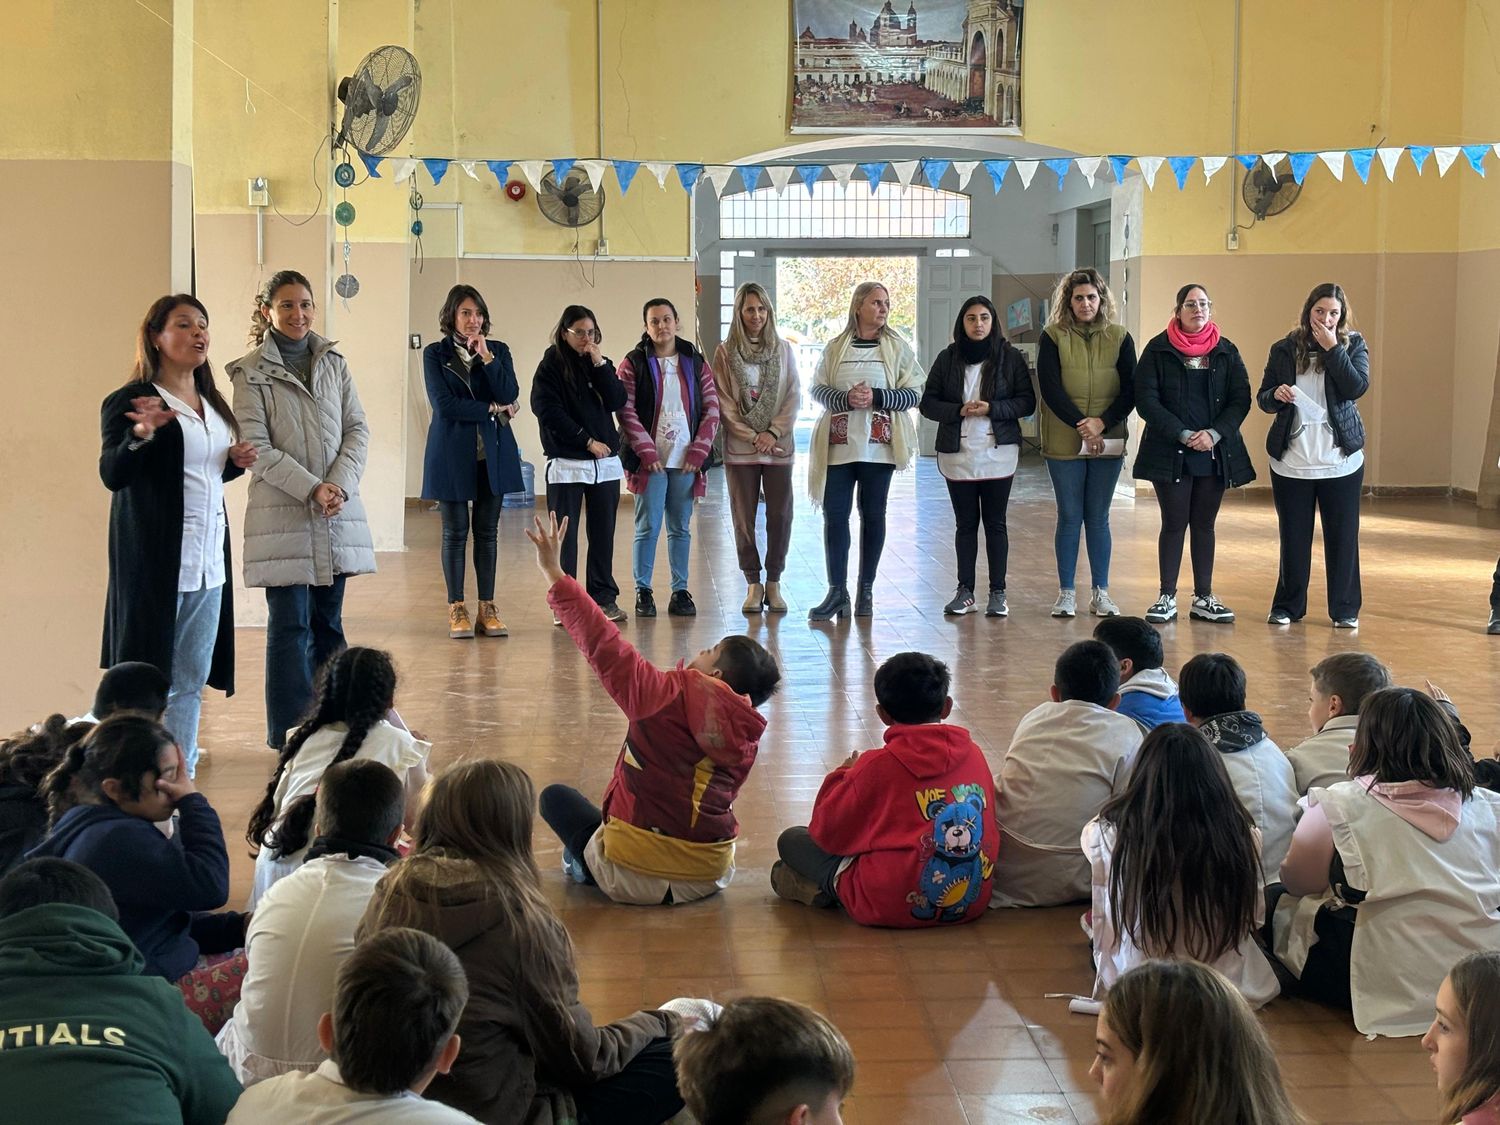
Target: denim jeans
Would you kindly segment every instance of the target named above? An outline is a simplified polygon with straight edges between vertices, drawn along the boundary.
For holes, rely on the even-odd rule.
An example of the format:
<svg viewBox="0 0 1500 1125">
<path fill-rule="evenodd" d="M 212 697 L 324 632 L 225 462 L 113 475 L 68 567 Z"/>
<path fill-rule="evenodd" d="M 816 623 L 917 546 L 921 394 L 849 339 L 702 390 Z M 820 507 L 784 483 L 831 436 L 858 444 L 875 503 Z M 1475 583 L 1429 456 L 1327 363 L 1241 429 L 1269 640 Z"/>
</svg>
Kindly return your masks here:
<svg viewBox="0 0 1500 1125">
<path fill-rule="evenodd" d="M 633 577 L 637 589 L 651 587 L 656 549 L 664 514 L 667 532 L 667 550 L 671 576 L 671 591 L 687 590 L 691 542 L 690 523 L 693 506 L 693 490 L 699 475 L 686 469 L 665 469 L 648 475 L 645 491 L 635 497 L 635 534 L 632 553 Z"/>
<path fill-rule="evenodd" d="M 886 514 L 888 495 L 895 468 L 892 464 L 864 462 L 828 466 L 825 482 L 823 503 L 825 562 L 829 586 L 847 586 L 848 558 L 851 540 L 850 525 L 857 486 L 860 518 L 860 553 L 858 579 L 860 585 L 871 585 L 875 580 L 886 536 Z"/>
<path fill-rule="evenodd" d="M 497 554 L 498 523 L 503 497 L 491 493 L 485 460 L 478 461 L 477 497 L 472 503 L 472 522 L 474 545 L 474 564 L 478 598 L 483 601 L 494 601 Z M 439 501 L 442 526 L 441 560 L 449 603 L 464 600 L 467 545 L 471 521 L 469 501 Z"/>
<path fill-rule="evenodd" d="M 276 750 L 284 745 L 287 731 L 298 724 L 313 703 L 313 675 L 330 657 L 346 647 L 341 618 L 346 576 L 340 575 L 328 586 L 303 585 L 267 588 L 266 683 L 265 690 L 268 728 L 267 745 Z"/>
<path fill-rule="evenodd" d="M 1108 587 L 1112 545 L 1109 523 L 1109 511 L 1115 487 L 1123 466 L 1123 458 L 1046 459 L 1046 464 L 1055 494 L 1058 512 L 1054 543 L 1060 589 L 1075 589 L 1075 577 L 1081 527 L 1086 539 L 1092 586 L 1102 588 Z"/>
<path fill-rule="evenodd" d="M 197 736 L 200 716 L 202 691 L 208 679 L 218 632 L 223 590 L 222 584 L 213 588 L 178 594 L 172 661 L 172 672 L 164 724 L 177 740 L 185 759 L 190 777 L 195 775 L 198 756 Z"/>
</svg>

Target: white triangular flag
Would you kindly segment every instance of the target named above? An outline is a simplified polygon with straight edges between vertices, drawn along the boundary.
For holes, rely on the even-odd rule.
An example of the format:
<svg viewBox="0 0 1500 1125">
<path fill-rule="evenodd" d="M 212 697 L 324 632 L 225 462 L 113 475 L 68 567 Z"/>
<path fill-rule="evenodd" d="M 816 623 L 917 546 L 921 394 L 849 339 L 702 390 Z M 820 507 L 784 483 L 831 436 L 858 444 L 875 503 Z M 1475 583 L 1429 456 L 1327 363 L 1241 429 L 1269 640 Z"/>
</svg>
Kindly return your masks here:
<svg viewBox="0 0 1500 1125">
<path fill-rule="evenodd" d="M 795 165 L 769 165 L 764 168 L 779 196 L 783 193 L 795 171 Z"/>
<path fill-rule="evenodd" d="M 462 160 L 457 162 L 460 168 L 472 179 L 479 180 L 475 168 L 476 161 L 468 160 Z"/>
<path fill-rule="evenodd" d="M 1319 159 L 1328 169 L 1337 181 L 1342 182 L 1345 163 L 1347 152 L 1342 150 L 1330 150 L 1317 153 Z"/>
<path fill-rule="evenodd" d="M 651 172 L 656 179 L 660 188 L 665 188 L 666 176 L 673 170 L 674 165 L 669 162 L 652 161 L 645 163 L 645 167 Z"/>
<path fill-rule="evenodd" d="M 1393 181 L 1395 176 L 1397 164 L 1404 151 L 1403 147 L 1381 147 L 1377 149 L 1377 153 L 1389 181 Z"/>
<path fill-rule="evenodd" d="M 851 163 L 828 164 L 828 169 L 842 189 L 846 188 L 857 166 Z"/>
<path fill-rule="evenodd" d="M 1137 156 L 1136 160 L 1149 189 L 1154 190 L 1154 180 L 1160 168 L 1166 160 L 1162 156 Z"/>
<path fill-rule="evenodd" d="M 710 183 L 716 197 L 721 197 L 722 192 L 728 181 L 736 171 L 735 167 L 730 165 L 710 165 L 705 167 L 702 177 Z"/>
<path fill-rule="evenodd" d="M 1023 184 L 1023 188 L 1029 188 L 1039 166 L 1039 161 L 1034 160 L 1018 161 L 1013 164 Z"/>
<path fill-rule="evenodd" d="M 1271 171 L 1274 177 L 1279 178 L 1277 167 L 1289 155 L 1285 152 L 1280 151 L 1276 152 L 1270 152 L 1262 154 L 1261 159 Z"/>
<path fill-rule="evenodd" d="M 391 161 L 394 166 L 393 182 L 401 183 L 412 177 L 418 165 L 417 159 L 404 158 Z"/>
<path fill-rule="evenodd" d="M 1213 177 L 1227 162 L 1228 158 L 1224 156 L 1201 156 L 1202 168 L 1205 178 L 1205 183 L 1210 183 Z"/>
<path fill-rule="evenodd" d="M 1495 154 L 1497 158 L 1500 158 L 1500 142 L 1496 142 L 1492 147 Z"/>
<path fill-rule="evenodd" d="M 1096 156 L 1092 157 L 1080 157 L 1075 160 L 1075 165 L 1084 177 L 1089 187 L 1093 187 L 1098 170 L 1103 161 L 1103 157 Z"/>
<path fill-rule="evenodd" d="M 964 161 L 962 162 L 954 162 L 952 166 L 958 177 L 958 188 L 963 189 L 978 166 L 979 161 Z"/>
<path fill-rule="evenodd" d="M 534 191 L 539 192 L 541 183 L 544 176 L 544 166 L 550 162 L 542 160 L 527 160 L 515 162 Z"/>
<path fill-rule="evenodd" d="M 1461 150 L 1458 146 L 1436 146 L 1433 150 L 1433 154 L 1440 177 L 1445 175 L 1457 158 Z"/>
<path fill-rule="evenodd" d="M 591 187 L 597 190 L 602 186 L 606 171 L 610 165 L 610 161 L 599 159 L 578 160 L 577 166 L 583 170 L 589 181 Z"/>
<path fill-rule="evenodd" d="M 908 189 L 918 166 L 918 161 L 910 160 L 906 161 L 891 161 L 891 166 L 901 186 L 903 193 Z"/>
</svg>

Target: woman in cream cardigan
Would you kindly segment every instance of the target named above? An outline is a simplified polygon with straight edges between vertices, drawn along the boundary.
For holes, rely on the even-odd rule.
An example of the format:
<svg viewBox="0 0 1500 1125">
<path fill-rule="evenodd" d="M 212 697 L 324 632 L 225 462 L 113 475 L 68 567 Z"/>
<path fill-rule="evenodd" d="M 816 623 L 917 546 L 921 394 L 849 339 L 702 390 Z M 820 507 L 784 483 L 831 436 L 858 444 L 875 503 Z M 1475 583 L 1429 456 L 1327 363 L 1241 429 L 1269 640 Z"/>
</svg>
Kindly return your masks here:
<svg viewBox="0 0 1500 1125">
<path fill-rule="evenodd" d="M 814 427 L 810 443 L 809 491 L 813 502 L 823 508 L 825 552 L 829 589 L 823 601 L 808 613 L 811 621 L 827 621 L 850 613 L 847 577 L 851 517 L 857 487 L 861 524 L 858 586 L 852 614 L 867 617 L 873 614 L 873 585 L 885 540 L 886 504 L 893 471 L 908 467 L 916 448 L 916 429 L 910 413 L 919 404 L 926 377 L 910 346 L 888 325 L 890 297 L 885 285 L 866 281 L 854 288 L 846 329 L 824 348 L 810 391 L 824 411 Z"/>
</svg>

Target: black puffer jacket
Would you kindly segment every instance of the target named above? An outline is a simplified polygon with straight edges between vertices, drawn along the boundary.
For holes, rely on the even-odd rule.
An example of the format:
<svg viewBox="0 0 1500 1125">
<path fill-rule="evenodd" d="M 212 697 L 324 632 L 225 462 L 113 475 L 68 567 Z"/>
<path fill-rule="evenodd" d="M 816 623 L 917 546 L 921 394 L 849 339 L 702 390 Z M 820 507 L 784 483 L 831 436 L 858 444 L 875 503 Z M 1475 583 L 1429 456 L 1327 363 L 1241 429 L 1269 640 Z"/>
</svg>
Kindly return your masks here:
<svg viewBox="0 0 1500 1125">
<path fill-rule="evenodd" d="M 1036 410 L 1036 397 L 1027 360 L 1007 340 L 1002 347 L 996 370 L 986 371 L 981 377 L 979 398 L 990 404 L 989 416 L 996 445 L 1020 444 L 1022 439 L 1018 419 L 1031 415 Z M 942 453 L 959 453 L 963 418 L 959 412 L 965 401 L 965 362 L 956 343 L 940 352 L 929 370 L 919 408 L 921 415 L 938 422 L 935 451 Z"/>
<path fill-rule="evenodd" d="M 1325 395 L 1330 422 L 1336 443 L 1346 456 L 1362 449 L 1365 443 L 1365 429 L 1355 401 L 1367 392 L 1369 385 L 1369 358 L 1367 345 L 1359 333 L 1351 333 L 1347 344 L 1323 352 Z M 1263 411 L 1277 415 L 1267 434 L 1267 451 L 1272 458 L 1280 461 L 1288 446 L 1297 412 L 1294 404 L 1281 402 L 1274 397 L 1277 386 L 1296 384 L 1295 331 L 1272 345 L 1256 401 Z M 1322 352 L 1314 342 L 1313 348 Z"/>
<path fill-rule="evenodd" d="M 1186 382 L 1190 371 L 1164 331 L 1147 343 L 1140 356 L 1134 379 L 1136 409 L 1146 425 L 1134 467 L 1134 477 L 1152 482 L 1173 483 L 1183 476 L 1185 450 L 1180 437 L 1183 430 L 1195 428 L 1184 424 L 1181 415 L 1187 400 Z M 1221 435 L 1215 450 L 1219 471 L 1230 488 L 1245 485 L 1257 477 L 1239 429 L 1251 406 L 1248 374 L 1236 346 L 1223 336 L 1209 354 L 1207 374 L 1212 422 L 1208 427 Z M 1193 371 L 1191 378 L 1205 378 L 1205 373 Z"/>
<path fill-rule="evenodd" d="M 620 437 L 613 413 L 625 404 L 626 390 L 616 375 L 613 363 L 606 358 L 599 367 L 576 355 L 565 356 L 554 343 L 544 353 L 532 382 L 530 402 L 532 412 L 537 418 L 544 455 L 549 459 L 591 460 L 588 441 L 596 440 L 608 446 L 612 456 L 620 453 Z"/>
</svg>

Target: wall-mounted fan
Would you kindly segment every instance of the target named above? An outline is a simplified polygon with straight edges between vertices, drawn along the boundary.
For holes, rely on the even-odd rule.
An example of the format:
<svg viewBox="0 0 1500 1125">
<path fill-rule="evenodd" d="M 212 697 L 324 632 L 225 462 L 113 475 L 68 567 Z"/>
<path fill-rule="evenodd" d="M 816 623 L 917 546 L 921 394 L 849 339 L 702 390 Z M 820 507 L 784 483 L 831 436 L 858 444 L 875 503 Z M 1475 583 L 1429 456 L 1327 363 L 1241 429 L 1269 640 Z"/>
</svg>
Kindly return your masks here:
<svg viewBox="0 0 1500 1125">
<path fill-rule="evenodd" d="M 1301 188 L 1290 175 L 1278 178 L 1273 170 L 1263 162 L 1258 162 L 1243 177 L 1241 190 L 1243 201 L 1258 221 L 1285 212 L 1296 200 L 1300 194 Z"/>
<path fill-rule="evenodd" d="M 398 145 L 412 124 L 419 104 L 422 73 L 415 57 L 403 47 L 389 45 L 376 48 L 363 58 L 353 76 L 342 78 L 336 94 L 346 109 L 335 140 L 335 149 L 348 142 L 362 152 L 372 155 L 386 154 Z"/>
<path fill-rule="evenodd" d="M 569 228 L 581 227 L 596 221 L 601 215 L 605 202 L 604 192 L 591 186 L 584 172 L 575 169 L 569 171 L 560 183 L 551 170 L 544 175 L 536 197 L 540 211 L 551 222 Z"/>
</svg>

